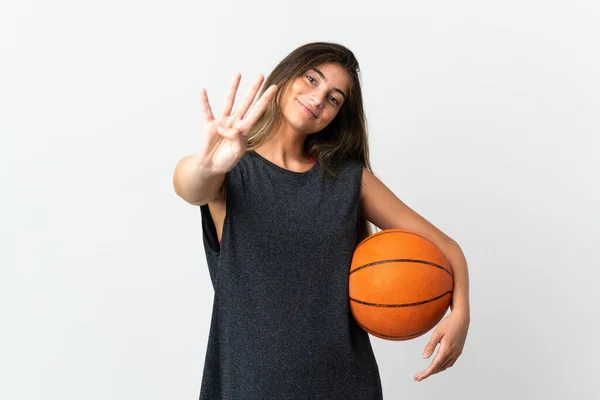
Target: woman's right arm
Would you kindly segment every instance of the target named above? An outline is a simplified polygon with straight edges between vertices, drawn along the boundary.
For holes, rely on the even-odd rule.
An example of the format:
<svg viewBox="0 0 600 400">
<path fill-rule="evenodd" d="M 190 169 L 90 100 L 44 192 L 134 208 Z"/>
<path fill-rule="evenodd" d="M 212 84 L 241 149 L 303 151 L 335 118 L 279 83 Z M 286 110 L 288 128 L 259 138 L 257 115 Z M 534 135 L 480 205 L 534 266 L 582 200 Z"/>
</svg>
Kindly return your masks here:
<svg viewBox="0 0 600 400">
<path fill-rule="evenodd" d="M 259 76 L 240 105 L 239 109 L 232 113 L 233 106 L 241 75 L 235 74 L 231 83 L 222 115 L 215 119 L 205 90 L 201 89 L 201 107 L 205 122 L 204 137 L 198 153 L 184 157 L 177 163 L 173 177 L 173 182 L 175 193 L 189 203 L 195 205 L 203 205 L 207 204 L 218 196 L 224 193 L 224 181 L 226 173 L 233 169 L 246 151 L 247 136 L 251 129 L 265 110 L 269 102 L 277 92 L 277 86 L 273 85 L 265 90 L 251 111 L 246 115 L 264 80 L 263 75 Z"/>
<path fill-rule="evenodd" d="M 192 154 L 181 159 L 176 166 L 173 178 L 173 182 L 175 193 L 188 203 L 199 206 L 204 205 L 218 196 L 224 183 L 225 173 L 212 172 L 210 168 L 203 166 L 200 154 Z"/>
</svg>

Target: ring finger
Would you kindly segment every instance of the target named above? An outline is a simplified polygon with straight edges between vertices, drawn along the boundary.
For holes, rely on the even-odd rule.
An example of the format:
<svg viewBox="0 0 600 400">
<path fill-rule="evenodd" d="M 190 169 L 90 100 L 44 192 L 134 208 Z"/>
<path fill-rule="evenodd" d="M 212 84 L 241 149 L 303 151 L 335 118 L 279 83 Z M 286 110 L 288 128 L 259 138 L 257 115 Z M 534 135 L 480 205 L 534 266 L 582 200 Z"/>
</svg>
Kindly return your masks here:
<svg viewBox="0 0 600 400">
<path fill-rule="evenodd" d="M 233 107 L 235 100 L 236 93 L 238 89 L 241 78 L 241 73 L 235 73 L 232 79 L 230 84 L 229 91 L 226 97 L 222 117 L 229 116 Z"/>
</svg>

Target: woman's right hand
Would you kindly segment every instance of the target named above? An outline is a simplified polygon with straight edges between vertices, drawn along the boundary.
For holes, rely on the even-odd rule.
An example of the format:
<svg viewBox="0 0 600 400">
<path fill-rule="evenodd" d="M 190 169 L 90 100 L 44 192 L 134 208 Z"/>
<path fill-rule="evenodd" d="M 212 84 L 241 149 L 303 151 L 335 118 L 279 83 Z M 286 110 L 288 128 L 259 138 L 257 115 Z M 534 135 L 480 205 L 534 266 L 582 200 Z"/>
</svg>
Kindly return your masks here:
<svg viewBox="0 0 600 400">
<path fill-rule="evenodd" d="M 277 86 L 273 85 L 265 91 L 247 116 L 246 115 L 256 96 L 264 80 L 263 75 L 259 76 L 239 107 L 235 112 L 231 113 L 242 74 L 236 73 L 233 77 L 225 103 L 223 113 L 219 118 L 215 118 L 211 109 L 205 88 L 201 89 L 201 107 L 205 123 L 204 136 L 198 156 L 202 167 L 216 174 L 224 174 L 231 170 L 243 156 L 246 150 L 247 135 L 264 112 L 269 102 L 277 91 Z"/>
</svg>

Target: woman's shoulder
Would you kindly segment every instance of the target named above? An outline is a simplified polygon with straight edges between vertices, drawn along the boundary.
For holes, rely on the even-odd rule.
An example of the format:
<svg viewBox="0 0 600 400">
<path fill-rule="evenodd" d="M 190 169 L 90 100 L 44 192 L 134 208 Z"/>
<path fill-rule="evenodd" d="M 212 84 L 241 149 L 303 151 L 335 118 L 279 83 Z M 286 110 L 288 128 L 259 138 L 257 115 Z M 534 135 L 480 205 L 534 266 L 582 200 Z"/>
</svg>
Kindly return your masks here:
<svg viewBox="0 0 600 400">
<path fill-rule="evenodd" d="M 339 162 L 340 170 L 345 171 L 349 173 L 362 173 L 363 167 L 364 169 L 364 164 L 360 161 L 352 157 L 345 157 Z"/>
<path fill-rule="evenodd" d="M 336 182 L 341 183 L 346 182 L 353 182 L 357 183 L 361 181 L 364 166 L 361 162 L 351 157 L 345 157 L 332 162 L 324 168 L 327 179 L 331 179 Z"/>
</svg>

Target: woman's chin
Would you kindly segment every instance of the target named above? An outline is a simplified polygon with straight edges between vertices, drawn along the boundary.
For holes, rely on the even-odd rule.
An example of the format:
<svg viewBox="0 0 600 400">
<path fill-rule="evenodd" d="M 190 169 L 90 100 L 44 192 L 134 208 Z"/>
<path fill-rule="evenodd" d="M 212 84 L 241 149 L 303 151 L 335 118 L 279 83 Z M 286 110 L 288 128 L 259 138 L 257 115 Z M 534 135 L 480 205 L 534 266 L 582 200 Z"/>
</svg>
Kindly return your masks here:
<svg viewBox="0 0 600 400">
<path fill-rule="evenodd" d="M 306 135 L 310 134 L 314 132 L 314 123 L 301 118 L 294 117 L 290 118 L 285 118 L 286 123 L 291 130 L 298 133 L 302 135 Z"/>
</svg>

